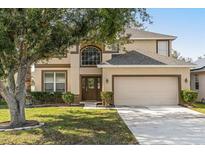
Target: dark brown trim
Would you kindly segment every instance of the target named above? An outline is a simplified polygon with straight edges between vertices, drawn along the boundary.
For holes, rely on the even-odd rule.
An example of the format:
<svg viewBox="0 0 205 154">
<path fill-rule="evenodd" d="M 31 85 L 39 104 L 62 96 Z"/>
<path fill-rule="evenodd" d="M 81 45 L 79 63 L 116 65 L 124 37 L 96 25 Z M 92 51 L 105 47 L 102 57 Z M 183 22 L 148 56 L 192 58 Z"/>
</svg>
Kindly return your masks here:
<svg viewBox="0 0 205 154">
<path fill-rule="evenodd" d="M 156 40 L 156 52 L 158 55 L 158 42 L 161 41 L 168 41 L 168 57 L 170 57 L 170 53 L 171 55 L 170 50 L 170 40 Z"/>
<path fill-rule="evenodd" d="M 170 40 L 168 40 L 168 57 L 172 56 L 171 55 L 170 42 Z"/>
<path fill-rule="evenodd" d="M 66 76 L 66 93 L 68 90 L 67 91 L 68 85 L 67 86 L 68 83 L 68 71 L 66 70 L 42 70 L 41 73 L 41 91 L 44 91 L 44 73 L 49 72 L 65 72 Z"/>
<path fill-rule="evenodd" d="M 78 52 L 74 51 L 70 51 L 70 54 L 78 54 Z"/>
<path fill-rule="evenodd" d="M 82 51 L 82 50 L 88 47 L 94 47 L 98 49 L 99 49 L 101 55 L 100 56 L 100 60 L 102 63 L 102 49 L 99 47 L 95 45 L 85 45 L 87 46 L 83 46 L 80 50 L 80 52 L 79 57 L 80 55 L 79 59 L 80 57 L 79 61 L 80 63 L 80 67 L 85 68 L 89 67 L 87 68 L 92 67 L 97 68 L 97 65 L 84 65 L 86 66 L 82 65 L 81 61 Z"/>
<path fill-rule="evenodd" d="M 70 68 L 70 64 L 35 64 L 35 68 Z"/>
<path fill-rule="evenodd" d="M 84 68 L 97 68 L 97 65 L 89 65 L 83 66 L 83 65 L 79 67 Z"/>
<path fill-rule="evenodd" d="M 178 97 L 179 101 L 179 104 L 183 103 L 182 102 L 180 94 L 182 89 L 181 88 L 181 75 L 175 75 L 169 74 L 171 75 L 112 75 L 112 89 L 113 95 L 114 93 L 114 78 L 117 77 L 177 77 L 178 79 L 178 95 L 179 99 Z M 114 95 L 113 96 L 113 102 L 114 100 Z"/>
<path fill-rule="evenodd" d="M 80 74 L 80 78 L 79 89 L 80 90 L 79 93 L 80 101 L 84 101 L 82 99 L 82 78 L 85 77 L 101 77 L 101 92 L 102 90 L 102 74 Z"/>
</svg>

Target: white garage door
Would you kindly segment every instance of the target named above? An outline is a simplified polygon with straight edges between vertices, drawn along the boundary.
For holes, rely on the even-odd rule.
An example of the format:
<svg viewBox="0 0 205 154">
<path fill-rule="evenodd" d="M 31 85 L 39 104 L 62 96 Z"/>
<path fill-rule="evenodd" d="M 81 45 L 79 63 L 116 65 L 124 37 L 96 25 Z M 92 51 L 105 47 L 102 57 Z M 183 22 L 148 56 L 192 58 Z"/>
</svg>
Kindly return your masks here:
<svg viewBox="0 0 205 154">
<path fill-rule="evenodd" d="M 178 78 L 176 77 L 115 77 L 114 80 L 114 101 L 115 105 L 130 105 L 139 106 L 164 105 L 177 105 L 179 101 L 178 86 Z"/>
</svg>

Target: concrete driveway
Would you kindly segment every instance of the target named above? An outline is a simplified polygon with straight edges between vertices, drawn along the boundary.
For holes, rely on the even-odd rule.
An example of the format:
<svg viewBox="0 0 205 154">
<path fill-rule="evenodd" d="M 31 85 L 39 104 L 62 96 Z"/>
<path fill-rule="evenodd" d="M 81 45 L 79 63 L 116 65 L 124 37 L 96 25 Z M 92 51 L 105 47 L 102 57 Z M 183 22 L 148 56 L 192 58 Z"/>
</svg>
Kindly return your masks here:
<svg viewBox="0 0 205 154">
<path fill-rule="evenodd" d="M 189 109 L 178 106 L 172 107 L 117 107 L 118 112 L 122 118 L 138 140 L 140 144 L 154 144 L 154 145 L 158 144 L 162 145 L 167 144 L 172 144 L 176 145 L 177 144 L 181 145 L 194 144 L 205 144 L 205 115 L 191 110 Z"/>
</svg>

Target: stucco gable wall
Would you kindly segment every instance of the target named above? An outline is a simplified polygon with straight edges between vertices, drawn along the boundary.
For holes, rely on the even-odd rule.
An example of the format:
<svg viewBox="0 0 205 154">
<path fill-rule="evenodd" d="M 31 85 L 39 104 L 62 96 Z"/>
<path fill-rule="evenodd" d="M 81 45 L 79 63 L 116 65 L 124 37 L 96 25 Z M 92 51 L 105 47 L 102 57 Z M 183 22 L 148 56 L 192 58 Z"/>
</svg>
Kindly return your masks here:
<svg viewBox="0 0 205 154">
<path fill-rule="evenodd" d="M 70 64 L 70 61 L 71 57 L 69 53 L 68 52 L 67 57 L 63 58 L 52 58 L 47 61 L 48 60 L 41 61 L 37 64 Z"/>
<path fill-rule="evenodd" d="M 157 40 L 132 40 L 131 42 L 122 46 L 121 49 L 125 49 L 125 50 L 129 51 L 133 50 L 140 51 L 156 53 L 157 47 Z M 170 51 L 172 48 L 172 42 L 170 39 L 169 44 Z M 123 54 L 123 50 L 121 51 Z"/>
<path fill-rule="evenodd" d="M 124 53 L 125 51 L 129 51 L 133 50 L 140 51 L 143 53 L 143 51 L 145 52 L 149 52 L 156 53 L 156 50 L 157 40 L 132 40 L 130 43 L 122 45 L 119 49 L 119 53 Z M 52 58 L 47 61 L 41 61 L 37 64 L 70 64 L 71 62 L 71 57 L 72 57 L 70 53 L 69 54 L 68 52 L 67 57 L 59 58 Z M 107 51 L 105 52 L 106 49 L 101 45 L 94 45 L 98 47 L 102 50 L 102 62 L 104 62 L 110 59 L 112 55 L 112 50 L 110 53 Z M 77 52 L 77 50 L 76 46 L 74 46 L 69 49 L 70 52 Z M 80 47 L 80 49 L 86 46 L 87 45 L 85 44 L 82 44 Z M 171 40 L 170 42 L 170 51 L 171 49 Z M 87 44 L 88 45 L 92 45 L 91 44 Z M 80 56 L 79 52 L 78 55 Z"/>
<path fill-rule="evenodd" d="M 58 58 L 50 58 L 48 61 L 46 60 L 38 62 L 38 64 L 70 64 L 71 62 L 71 56 L 70 52 L 76 52 L 77 48 L 76 50 L 76 46 L 73 46 L 68 49 L 69 50 L 69 54 L 68 52 L 66 57 Z"/>
</svg>

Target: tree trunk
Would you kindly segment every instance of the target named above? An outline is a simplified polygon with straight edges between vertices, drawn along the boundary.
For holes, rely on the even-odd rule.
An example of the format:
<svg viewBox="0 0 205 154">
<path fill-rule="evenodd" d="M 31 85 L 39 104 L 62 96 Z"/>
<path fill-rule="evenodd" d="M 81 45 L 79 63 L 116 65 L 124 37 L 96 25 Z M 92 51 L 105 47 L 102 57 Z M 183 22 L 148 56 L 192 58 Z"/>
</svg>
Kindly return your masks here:
<svg viewBox="0 0 205 154">
<path fill-rule="evenodd" d="M 10 101 L 14 101 L 14 103 L 9 103 L 11 104 L 10 108 L 11 120 L 11 126 L 15 126 L 14 127 L 23 125 L 26 122 L 25 117 L 25 108 L 26 92 L 26 88 L 25 83 L 26 85 L 26 80 L 27 74 L 29 71 L 30 64 L 26 62 L 27 61 L 23 58 L 22 57 L 20 68 L 19 66 L 18 72 L 18 76 L 17 76 L 15 92 L 14 96 L 16 96 Z"/>
<path fill-rule="evenodd" d="M 10 112 L 10 126 L 14 127 L 18 127 L 23 125 L 26 122 L 25 117 L 25 107 L 26 93 L 26 89 L 25 85 L 26 77 L 27 72 L 30 65 L 25 63 L 22 59 L 22 65 L 20 65 L 17 74 L 17 78 L 18 79 L 14 80 L 14 75 L 15 75 L 11 70 L 9 73 L 8 80 L 8 84 L 2 81 L 0 81 L 0 93 L 4 99 L 5 99 L 8 104 L 8 105 Z"/>
<path fill-rule="evenodd" d="M 10 126 L 13 127 L 17 127 L 21 126 L 26 123 L 25 116 L 25 102 L 23 100 L 19 101 L 14 95 L 6 93 L 2 93 L 4 94 L 2 95 L 6 101 L 7 101 L 10 112 Z"/>
<path fill-rule="evenodd" d="M 25 124 L 26 120 L 25 119 L 25 107 L 24 102 L 17 102 L 19 101 L 15 99 L 11 101 L 15 101 L 9 105 L 10 113 L 10 126 L 14 127 L 23 126 L 21 125 Z"/>
</svg>

